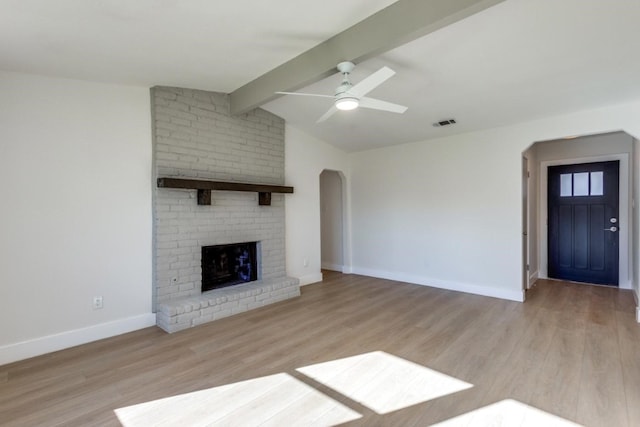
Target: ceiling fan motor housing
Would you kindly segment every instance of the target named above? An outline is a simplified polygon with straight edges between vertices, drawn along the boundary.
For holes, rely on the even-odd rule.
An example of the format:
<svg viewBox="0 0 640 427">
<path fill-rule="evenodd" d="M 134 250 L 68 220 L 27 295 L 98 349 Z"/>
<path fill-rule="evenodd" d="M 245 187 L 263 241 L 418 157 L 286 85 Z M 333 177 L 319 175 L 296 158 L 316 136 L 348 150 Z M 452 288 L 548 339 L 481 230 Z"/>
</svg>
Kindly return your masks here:
<svg viewBox="0 0 640 427">
<path fill-rule="evenodd" d="M 337 69 L 342 73 L 344 74 L 348 74 L 352 72 L 355 66 L 355 64 L 349 61 L 344 61 L 346 62 L 341 62 L 337 65 Z"/>
</svg>

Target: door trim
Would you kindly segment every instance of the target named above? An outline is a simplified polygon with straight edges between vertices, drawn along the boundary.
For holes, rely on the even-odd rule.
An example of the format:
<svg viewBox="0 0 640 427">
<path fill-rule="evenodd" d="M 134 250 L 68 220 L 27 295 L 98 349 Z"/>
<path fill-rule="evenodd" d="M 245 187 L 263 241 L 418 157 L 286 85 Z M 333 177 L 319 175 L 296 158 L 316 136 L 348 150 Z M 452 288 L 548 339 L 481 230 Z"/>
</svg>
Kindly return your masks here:
<svg viewBox="0 0 640 427">
<path fill-rule="evenodd" d="M 530 264 L 531 264 L 529 251 L 530 227 L 529 209 L 530 209 L 529 193 L 530 183 L 529 160 L 527 156 L 523 154 L 522 159 L 522 240 L 522 288 L 526 290 L 531 288 L 530 271 Z"/>
<path fill-rule="evenodd" d="M 630 209 L 630 184 L 629 153 L 624 153 L 608 155 L 546 161 L 540 161 L 539 192 L 539 229 L 538 233 L 539 245 L 539 278 L 548 278 L 548 235 L 547 218 L 548 212 L 547 175 L 549 166 L 565 165 L 620 160 L 619 179 L 619 213 L 620 229 L 627 231 L 619 233 L 619 289 L 632 289 L 630 269 L 631 242 Z"/>
</svg>

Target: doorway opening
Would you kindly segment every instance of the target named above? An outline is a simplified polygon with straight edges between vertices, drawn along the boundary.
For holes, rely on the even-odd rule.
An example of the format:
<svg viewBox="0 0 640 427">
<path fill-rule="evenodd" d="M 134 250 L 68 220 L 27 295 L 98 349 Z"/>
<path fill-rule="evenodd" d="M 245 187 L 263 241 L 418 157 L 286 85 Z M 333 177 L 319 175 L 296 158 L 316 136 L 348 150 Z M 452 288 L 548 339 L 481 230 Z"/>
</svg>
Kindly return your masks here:
<svg viewBox="0 0 640 427">
<path fill-rule="evenodd" d="M 555 278 L 586 283 L 617 285 L 623 289 L 630 289 L 632 285 L 631 259 L 632 255 L 631 193 L 634 189 L 630 174 L 630 164 L 634 148 L 634 138 L 623 132 L 610 133 L 537 142 L 527 149 L 523 154 L 528 159 L 530 175 L 528 190 L 528 256 L 529 262 L 528 283 L 529 287 L 537 278 Z M 600 175 L 601 170 L 590 170 L 588 164 L 597 164 L 601 166 L 606 163 L 618 165 L 618 175 L 613 178 L 616 188 L 606 190 L 615 192 L 618 199 L 617 215 L 606 210 L 605 206 L 599 203 L 604 196 L 599 195 Z M 603 263 L 616 264 L 609 272 L 614 276 L 617 268 L 617 279 L 600 279 L 580 273 L 590 269 L 601 270 L 605 268 Z M 606 255 L 600 251 L 607 245 L 615 254 Z M 590 243 L 601 243 L 597 248 L 590 247 Z M 571 183 L 571 197 L 568 192 L 569 179 Z M 566 271 L 558 273 L 559 264 Z M 565 185 L 563 194 L 562 183 L 563 179 Z M 603 225 L 601 234 L 598 226 Z M 523 222 L 525 217 L 523 205 Z"/>
<path fill-rule="evenodd" d="M 344 268 L 344 194 L 343 188 L 344 182 L 343 177 L 340 172 L 332 170 L 323 170 L 320 176 L 320 208 L 321 242 L 321 269 L 343 272 Z"/>
</svg>

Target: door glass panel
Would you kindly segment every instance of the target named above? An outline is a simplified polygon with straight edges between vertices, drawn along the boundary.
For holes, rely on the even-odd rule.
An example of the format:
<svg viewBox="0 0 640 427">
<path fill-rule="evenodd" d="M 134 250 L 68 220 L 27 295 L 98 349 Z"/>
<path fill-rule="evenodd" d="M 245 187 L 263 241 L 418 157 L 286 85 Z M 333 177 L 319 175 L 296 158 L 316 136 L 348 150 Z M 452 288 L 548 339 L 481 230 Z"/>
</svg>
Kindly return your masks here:
<svg viewBox="0 0 640 427">
<path fill-rule="evenodd" d="M 589 172 L 584 172 L 582 173 L 577 173 L 573 174 L 574 180 L 574 189 L 573 196 L 585 196 L 589 195 Z"/>
<path fill-rule="evenodd" d="M 561 184 L 560 192 L 560 196 L 563 197 L 568 197 L 572 196 L 572 174 L 561 174 L 560 177 L 560 186 Z"/>
<path fill-rule="evenodd" d="M 603 195 L 603 172 L 590 172 L 591 183 L 590 194 L 592 196 L 599 196 Z"/>
</svg>

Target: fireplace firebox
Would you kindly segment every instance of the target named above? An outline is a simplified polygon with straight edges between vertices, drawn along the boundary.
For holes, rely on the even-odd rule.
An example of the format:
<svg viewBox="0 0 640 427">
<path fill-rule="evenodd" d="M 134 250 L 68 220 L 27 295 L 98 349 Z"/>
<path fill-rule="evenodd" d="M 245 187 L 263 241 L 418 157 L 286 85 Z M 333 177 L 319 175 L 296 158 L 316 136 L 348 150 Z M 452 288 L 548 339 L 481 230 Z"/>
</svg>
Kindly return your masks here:
<svg viewBox="0 0 640 427">
<path fill-rule="evenodd" d="M 214 289 L 226 287 L 257 280 L 257 242 L 247 242 L 242 243 L 208 246 L 202 247 L 202 292 Z"/>
</svg>

